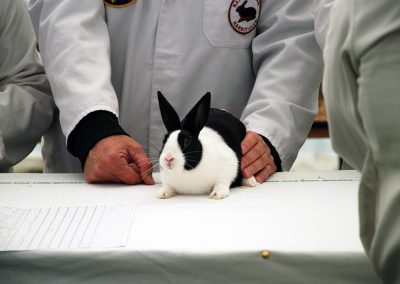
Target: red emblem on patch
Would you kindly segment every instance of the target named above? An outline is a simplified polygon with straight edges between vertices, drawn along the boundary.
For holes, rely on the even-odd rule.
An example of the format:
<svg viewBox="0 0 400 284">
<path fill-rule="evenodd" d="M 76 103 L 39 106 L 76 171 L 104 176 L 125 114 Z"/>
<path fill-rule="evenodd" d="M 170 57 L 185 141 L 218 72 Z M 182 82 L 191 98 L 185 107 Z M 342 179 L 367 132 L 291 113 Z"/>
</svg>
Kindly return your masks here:
<svg viewBox="0 0 400 284">
<path fill-rule="evenodd" d="M 232 0 L 228 13 L 229 21 L 233 29 L 237 32 L 241 34 L 247 34 L 256 28 L 259 18 L 261 6 L 260 0 Z"/>
</svg>

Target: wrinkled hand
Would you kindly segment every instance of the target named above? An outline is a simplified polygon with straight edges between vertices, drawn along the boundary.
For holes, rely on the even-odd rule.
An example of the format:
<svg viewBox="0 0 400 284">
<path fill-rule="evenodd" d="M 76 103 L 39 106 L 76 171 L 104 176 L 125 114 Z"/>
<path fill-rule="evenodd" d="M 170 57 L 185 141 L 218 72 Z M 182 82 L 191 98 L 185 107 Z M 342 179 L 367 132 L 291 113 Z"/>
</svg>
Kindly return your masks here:
<svg viewBox="0 0 400 284">
<path fill-rule="evenodd" d="M 254 176 L 258 182 L 262 183 L 271 175 L 276 172 L 277 168 L 275 164 L 274 159 L 268 146 L 264 141 L 261 136 L 256 133 L 248 130 L 244 139 L 241 144 L 242 152 L 241 170 L 244 178 L 248 178 Z"/>
<path fill-rule="evenodd" d="M 90 150 L 84 166 L 84 176 L 89 183 L 113 182 L 129 184 L 136 184 L 144 182 L 146 184 L 154 184 L 154 181 L 152 177 L 152 165 L 145 153 L 141 145 L 128 136 L 124 135 L 113 135 L 105 138 L 96 143 L 94 147 Z"/>
</svg>

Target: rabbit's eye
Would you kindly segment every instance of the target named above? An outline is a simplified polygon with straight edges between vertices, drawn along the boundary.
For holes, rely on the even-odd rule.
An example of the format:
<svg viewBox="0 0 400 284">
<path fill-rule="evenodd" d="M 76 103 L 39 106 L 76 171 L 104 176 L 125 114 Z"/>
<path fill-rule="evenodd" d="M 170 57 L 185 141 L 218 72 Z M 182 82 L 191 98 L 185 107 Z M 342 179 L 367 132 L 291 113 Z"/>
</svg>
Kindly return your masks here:
<svg viewBox="0 0 400 284">
<path fill-rule="evenodd" d="M 188 147 L 192 140 L 192 138 L 190 135 L 188 138 L 187 136 L 184 140 L 184 146 L 185 148 Z"/>
</svg>

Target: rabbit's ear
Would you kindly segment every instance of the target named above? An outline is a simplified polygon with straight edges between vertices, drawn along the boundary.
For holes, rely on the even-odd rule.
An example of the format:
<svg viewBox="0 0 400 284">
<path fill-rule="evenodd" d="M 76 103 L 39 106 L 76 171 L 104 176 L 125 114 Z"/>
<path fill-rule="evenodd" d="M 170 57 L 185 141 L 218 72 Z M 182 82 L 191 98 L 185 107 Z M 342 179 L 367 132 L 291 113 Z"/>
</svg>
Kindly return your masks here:
<svg viewBox="0 0 400 284">
<path fill-rule="evenodd" d="M 197 103 L 190 111 L 186 116 L 182 122 L 182 128 L 192 133 L 197 136 L 201 130 L 205 125 L 208 119 L 208 115 L 209 115 L 211 95 L 208 91 Z"/>
<path fill-rule="evenodd" d="M 176 112 L 172 106 L 166 99 L 160 91 L 157 92 L 158 98 L 159 106 L 163 122 L 166 127 L 167 131 L 170 132 L 180 129 L 180 122 L 178 114 Z"/>
</svg>

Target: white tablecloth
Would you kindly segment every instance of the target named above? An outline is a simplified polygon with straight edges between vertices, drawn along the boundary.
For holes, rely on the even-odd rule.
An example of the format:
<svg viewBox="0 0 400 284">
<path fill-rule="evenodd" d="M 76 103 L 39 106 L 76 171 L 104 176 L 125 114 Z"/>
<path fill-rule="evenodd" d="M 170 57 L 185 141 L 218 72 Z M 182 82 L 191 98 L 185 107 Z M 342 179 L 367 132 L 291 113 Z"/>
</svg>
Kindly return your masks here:
<svg viewBox="0 0 400 284">
<path fill-rule="evenodd" d="M 296 172 L 275 174 L 269 181 L 255 188 L 234 188 L 227 199 L 216 201 L 204 196 L 178 196 L 165 200 L 155 198 L 155 191 L 160 185 L 151 186 L 101 185 L 90 185 L 85 183 L 81 175 L 65 174 L 0 174 L 0 203 L 4 205 L 22 206 L 79 205 L 102 203 L 121 203 L 132 202 L 136 204 L 134 217 L 126 247 L 109 249 L 0 251 L 0 283 L 258 283 L 351 284 L 380 283 L 361 245 L 358 235 L 357 189 L 360 175 L 353 171 L 331 171 L 327 172 Z M 269 258 L 263 258 L 261 253 L 266 250 L 270 252 Z"/>
</svg>

